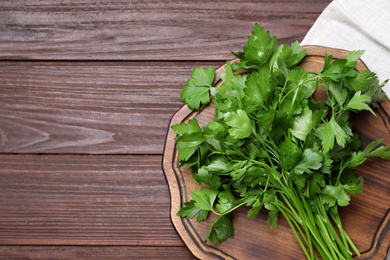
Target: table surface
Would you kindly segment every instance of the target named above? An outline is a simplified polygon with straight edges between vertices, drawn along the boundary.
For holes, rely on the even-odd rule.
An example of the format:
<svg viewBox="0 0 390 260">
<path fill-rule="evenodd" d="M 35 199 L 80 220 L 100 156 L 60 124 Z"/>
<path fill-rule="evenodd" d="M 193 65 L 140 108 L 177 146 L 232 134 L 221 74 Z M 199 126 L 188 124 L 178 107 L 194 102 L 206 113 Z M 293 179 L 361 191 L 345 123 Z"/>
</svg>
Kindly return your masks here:
<svg viewBox="0 0 390 260">
<path fill-rule="evenodd" d="M 194 258 L 178 236 L 169 218 L 170 196 L 162 168 L 162 154 L 170 118 L 183 104 L 180 99 L 180 93 L 194 67 L 218 67 L 234 57 L 229 51 L 240 51 L 256 21 L 279 38 L 279 43 L 290 43 L 296 40 L 301 41 L 330 0 L 191 1 L 64 0 L 60 1 L 14 0 L 0 2 L 0 259 L 190 259 Z"/>
</svg>

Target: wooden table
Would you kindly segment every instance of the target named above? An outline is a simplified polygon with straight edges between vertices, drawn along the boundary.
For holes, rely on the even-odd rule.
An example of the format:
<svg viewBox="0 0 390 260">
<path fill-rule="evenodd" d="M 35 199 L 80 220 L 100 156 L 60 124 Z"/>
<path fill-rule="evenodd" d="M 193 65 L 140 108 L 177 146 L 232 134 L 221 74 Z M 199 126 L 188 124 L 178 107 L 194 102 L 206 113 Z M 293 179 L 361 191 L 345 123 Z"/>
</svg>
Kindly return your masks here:
<svg viewBox="0 0 390 260">
<path fill-rule="evenodd" d="M 303 38 L 330 0 L 226 1 L 192 1 L 64 0 L 60 1 L 16 0 L 0 2 L 0 259 L 190 259 L 194 258 L 180 239 L 169 218 L 170 196 L 161 164 L 164 143 L 170 118 L 183 104 L 180 99 L 180 92 L 194 67 L 207 66 L 218 67 L 233 56 L 229 50 L 240 51 L 256 21 L 279 38 L 279 43 L 290 43 Z"/>
</svg>

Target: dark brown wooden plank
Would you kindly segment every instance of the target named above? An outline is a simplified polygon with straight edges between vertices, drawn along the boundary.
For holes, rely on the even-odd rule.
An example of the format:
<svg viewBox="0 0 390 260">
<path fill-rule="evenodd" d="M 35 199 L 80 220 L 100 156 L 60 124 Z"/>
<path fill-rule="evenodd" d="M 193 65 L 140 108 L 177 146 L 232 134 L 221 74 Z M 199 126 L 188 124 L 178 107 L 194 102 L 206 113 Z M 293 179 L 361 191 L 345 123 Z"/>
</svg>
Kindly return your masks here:
<svg viewBox="0 0 390 260">
<path fill-rule="evenodd" d="M 33 0 L 28 2 L 21 0 L 0 2 L 0 59 L 76 59 L 91 60 L 95 59 L 112 60 L 201 60 L 226 59 L 230 57 L 230 50 L 240 51 L 255 22 L 262 24 L 283 43 L 302 39 L 320 14 L 331 0 L 303 0 L 223 1 L 219 0 L 205 1 L 185 1 L 181 0 L 169 1 L 126 1 L 122 0 L 112 1 L 101 0 L 97 1 L 87 0 L 43 1 Z"/>
<path fill-rule="evenodd" d="M 110 153 L 133 154 L 161 154 L 170 118 L 184 104 L 180 99 L 180 92 L 190 76 L 193 68 L 201 66 L 219 67 L 221 62 L 169 62 L 165 63 L 155 62 L 116 62 L 107 63 L 91 62 L 0 62 L 0 153 L 69 153 L 106 154 Z"/>
<path fill-rule="evenodd" d="M 0 245 L 124 245 L 147 246 L 183 246 L 182 242 L 175 231 L 169 218 L 170 202 L 168 188 L 161 167 L 161 156 L 67 156 L 55 155 L 51 156 L 39 155 L 0 155 Z"/>
<path fill-rule="evenodd" d="M 38 260 L 49 259 L 51 260 L 56 259 L 81 259 L 85 260 L 90 259 L 96 260 L 97 259 L 149 259 L 153 260 L 157 259 L 161 260 L 165 259 L 169 260 L 174 259 L 196 259 L 189 251 L 186 247 L 140 247 L 136 246 L 130 247 L 125 246 L 119 247 L 114 247 L 110 246 L 106 247 L 92 246 L 83 246 L 79 247 L 71 246 L 6 246 L 8 247 L 0 246 L 0 258 L 12 260 L 19 259 L 34 259 Z"/>
</svg>

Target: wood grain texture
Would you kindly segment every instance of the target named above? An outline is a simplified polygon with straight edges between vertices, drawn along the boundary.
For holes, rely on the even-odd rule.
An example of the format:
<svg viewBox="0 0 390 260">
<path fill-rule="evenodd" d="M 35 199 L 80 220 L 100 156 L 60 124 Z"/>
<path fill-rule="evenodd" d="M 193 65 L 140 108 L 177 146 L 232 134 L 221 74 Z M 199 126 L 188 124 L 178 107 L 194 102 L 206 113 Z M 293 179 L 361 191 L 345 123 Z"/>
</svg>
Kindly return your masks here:
<svg viewBox="0 0 390 260">
<path fill-rule="evenodd" d="M 186 247 L 142 247 L 134 246 L 130 247 L 124 246 L 119 247 L 107 246 L 103 247 L 95 246 L 45 246 L 0 246 L 0 258 L 10 260 L 24 259 L 49 260 L 82 259 L 84 260 L 109 259 L 113 260 L 118 259 L 122 260 L 125 259 L 153 260 L 157 259 L 161 260 L 184 259 L 182 260 L 192 259 L 196 259 L 189 251 Z"/>
<path fill-rule="evenodd" d="M 247 209 L 241 208 L 232 215 L 235 232 L 235 237 L 217 245 L 208 242 L 205 246 L 202 242 L 215 216 L 213 216 L 204 222 L 200 223 L 195 220 L 189 220 L 178 217 L 176 213 L 183 204 L 191 198 L 191 192 L 201 186 L 190 177 L 190 170 L 185 167 L 177 169 L 178 156 L 173 139 L 176 135 L 171 129 L 167 137 L 163 160 L 163 166 L 168 182 L 171 195 L 171 218 L 177 231 L 194 255 L 201 259 L 301 259 L 305 257 L 294 235 L 284 219 L 278 220 L 278 227 L 274 230 L 270 230 L 267 220 L 267 212 L 262 212 L 254 219 L 247 218 L 246 213 Z M 356 169 L 356 174 L 364 178 L 363 193 L 352 195 L 350 205 L 339 209 L 344 227 L 362 255 L 361 259 L 385 259 L 390 243 L 390 238 L 388 229 L 390 225 L 390 177 L 389 173 L 390 161 L 370 158 Z M 390 134 L 389 120 L 390 110 L 390 103 L 388 99 L 381 101 L 381 107 L 377 110 L 378 118 L 368 113 L 361 113 L 353 118 L 352 122 L 356 131 L 361 134 L 363 145 L 378 138 L 385 138 L 385 144 L 389 146 Z M 302 62 L 303 67 L 316 71 L 323 65 L 323 53 L 333 54 L 335 58 L 346 57 L 346 51 L 309 46 L 308 56 Z M 198 111 L 192 111 L 186 106 L 182 107 L 172 118 L 171 124 L 185 122 L 190 119 L 196 117 L 201 126 L 204 121 L 212 121 L 214 111 L 213 103 Z M 365 70 L 365 65 L 359 61 L 358 70 Z M 317 99 L 323 99 L 324 92 L 317 92 Z M 216 72 L 217 77 L 225 68 L 221 67 Z M 280 245 L 277 251 L 275 245 Z"/>
<path fill-rule="evenodd" d="M 49 156 L 41 155 L 37 156 L 27 155 L 0 155 L 0 245 L 121 245 L 144 246 L 183 246 L 182 242 L 173 228 L 169 216 L 170 201 L 169 194 L 165 179 L 161 169 L 161 156 L 71 156 L 57 155 Z"/>
<path fill-rule="evenodd" d="M 319 15 L 331 0 L 298 0 L 224 1 L 220 0 L 204 1 L 200 0 L 192 1 L 175 0 L 153 1 L 137 0 L 131 1 L 117 0 L 113 1 L 71 0 L 55 1 L 16 0 L 0 2 L 0 59 L 18 59 L 103 60 L 202 60 L 229 59 L 231 50 L 240 51 L 255 22 L 262 24 L 283 43 L 302 40 Z"/>
<path fill-rule="evenodd" d="M 0 153 L 53 153 L 88 154 L 161 154 L 170 118 L 183 104 L 180 99 L 180 91 L 190 77 L 193 68 L 201 66 L 219 67 L 221 62 L 93 62 L 89 63 L 81 62 L 0 62 Z"/>
</svg>

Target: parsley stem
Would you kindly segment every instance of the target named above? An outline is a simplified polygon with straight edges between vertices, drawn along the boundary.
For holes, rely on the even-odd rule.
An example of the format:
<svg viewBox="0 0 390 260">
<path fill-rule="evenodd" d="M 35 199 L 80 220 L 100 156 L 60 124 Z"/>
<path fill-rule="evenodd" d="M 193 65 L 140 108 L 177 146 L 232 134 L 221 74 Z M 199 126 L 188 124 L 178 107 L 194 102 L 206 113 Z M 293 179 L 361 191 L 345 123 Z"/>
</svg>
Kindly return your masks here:
<svg viewBox="0 0 390 260">
<path fill-rule="evenodd" d="M 349 259 L 351 255 L 351 252 L 345 246 L 337 234 L 332 224 L 331 223 L 327 213 L 322 203 L 319 198 L 318 196 L 315 201 L 316 206 L 319 213 L 317 216 L 318 219 L 322 220 L 321 223 L 327 232 L 327 236 L 332 239 L 330 240 L 332 241 L 336 241 L 331 243 L 332 247 L 337 254 L 339 255 L 341 254 L 345 259 Z"/>
<path fill-rule="evenodd" d="M 264 187 L 264 192 L 267 190 L 269 183 L 270 176 L 268 175 L 266 182 L 265 189 Z"/>
<path fill-rule="evenodd" d="M 217 212 L 214 210 L 213 209 L 213 213 L 219 216 L 227 215 L 228 214 L 232 212 L 238 208 L 250 202 L 256 201 L 257 199 L 258 198 L 254 197 L 251 199 L 245 200 L 241 203 L 237 205 L 222 213 Z"/>
<path fill-rule="evenodd" d="M 324 220 L 318 213 L 316 216 L 316 223 L 319 228 L 321 232 L 320 233 L 324 240 L 327 245 L 328 250 L 329 250 L 332 255 L 332 258 L 330 259 L 341 259 L 337 256 L 340 254 L 336 252 L 338 251 L 337 249 L 332 241 L 332 240 L 327 229 L 324 224 Z M 344 260 L 344 257 L 343 258 Z"/>
<path fill-rule="evenodd" d="M 303 203 L 303 207 L 305 208 L 307 212 L 311 212 L 311 209 L 309 204 L 308 206 L 308 202 L 305 198 L 302 193 L 298 188 L 297 191 L 298 195 Z M 308 222 L 314 223 L 314 219 L 313 214 L 307 214 L 307 215 L 309 219 L 305 221 Z M 311 241 L 311 236 L 308 236 L 309 238 L 310 239 L 308 244 L 309 244 L 311 252 L 312 255 L 313 253 L 313 249 Z M 305 229 L 305 232 L 310 235 L 307 225 L 304 225 Z"/>
<path fill-rule="evenodd" d="M 303 79 L 297 84 L 299 85 L 303 85 L 313 80 L 319 80 L 317 79 L 321 78 L 322 74 L 314 74 L 314 76 L 310 76 Z"/>
<path fill-rule="evenodd" d="M 327 249 L 328 248 L 326 245 L 327 243 L 323 241 L 321 234 L 317 228 L 319 226 L 317 226 L 314 218 L 310 217 L 311 214 L 313 214 L 312 210 L 306 206 L 305 204 L 303 209 L 302 207 L 302 197 L 299 199 L 292 195 L 293 193 L 289 192 L 287 192 L 293 196 L 289 197 L 292 198 L 294 203 L 295 208 L 299 211 L 303 220 L 309 231 L 312 235 L 314 239 L 314 240 L 318 242 L 316 248 L 320 247 L 323 254 L 323 258 L 326 259 L 332 259 L 331 254 Z"/>
<path fill-rule="evenodd" d="M 346 238 L 348 242 L 354 251 L 357 255 L 359 258 L 360 256 L 361 255 L 359 251 L 354 244 L 350 238 L 346 233 L 344 229 L 343 230 L 343 231 L 346 236 Z"/>
<path fill-rule="evenodd" d="M 281 105 L 289 94 L 296 90 L 298 88 L 299 88 L 300 85 L 298 85 L 296 86 L 287 92 L 287 94 L 282 97 L 284 98 L 280 99 L 282 100 L 278 102 L 279 108 L 280 111 L 281 109 Z"/>
<path fill-rule="evenodd" d="M 334 240 L 335 240 L 341 253 L 345 258 L 346 259 L 350 259 L 352 255 L 352 253 L 348 248 L 348 246 L 345 246 L 336 232 L 334 228 L 328 220 L 327 224 L 329 232 Z"/>
<path fill-rule="evenodd" d="M 279 104 L 279 108 L 280 110 L 281 99 L 282 95 L 279 95 L 278 103 L 277 101 L 275 104 L 274 110 L 275 108 L 276 110 L 276 105 Z M 280 93 L 283 94 L 287 85 L 287 81 L 288 82 L 286 79 L 283 87 Z"/>
<path fill-rule="evenodd" d="M 337 182 L 339 182 L 341 175 L 341 174 L 344 170 L 346 168 L 347 164 L 343 165 L 344 160 L 343 162 L 342 160 L 341 164 L 337 178 Z"/>
<path fill-rule="evenodd" d="M 326 218 L 327 230 L 331 233 L 333 240 L 335 240 L 338 245 L 338 247 L 343 255 L 346 259 L 350 259 L 352 255 L 352 253 L 349 249 L 349 247 L 346 241 L 345 232 L 342 228 L 341 225 L 341 221 L 335 217 L 336 216 L 331 213 L 327 213 L 324 206 L 319 197 L 317 197 L 315 201 L 317 207 L 324 218 Z M 333 225 L 331 223 L 329 218 L 329 214 L 339 229 L 341 238 L 341 239 L 335 230 Z M 338 218 L 338 213 L 337 216 Z"/>
<path fill-rule="evenodd" d="M 290 219 L 289 217 L 284 210 L 276 205 L 275 205 L 284 216 L 292 230 L 296 237 L 301 247 L 305 254 L 308 259 L 312 259 L 314 258 L 310 255 L 308 253 L 305 246 L 302 242 L 300 238 L 300 237 L 295 229 L 294 225 L 292 224 Z"/>
<path fill-rule="evenodd" d="M 318 241 L 314 239 L 313 242 L 314 245 L 318 252 L 322 258 L 322 259 L 326 259 L 327 256 L 326 255 L 322 249 L 319 245 Z"/>
<path fill-rule="evenodd" d="M 282 193 L 281 194 L 281 195 L 283 199 L 283 201 L 287 204 L 289 208 L 286 208 L 295 219 L 301 224 L 303 223 L 302 219 L 300 218 L 295 210 L 295 209 L 291 204 L 288 198 Z"/>
<path fill-rule="evenodd" d="M 293 105 L 295 103 L 296 95 L 297 97 L 299 87 L 300 87 L 308 82 L 319 78 L 320 76 L 321 75 L 317 75 L 309 77 L 301 80 L 295 87 L 291 89 L 284 95 L 282 99 L 281 100 L 279 96 L 279 100 L 277 103 L 279 106 L 279 111 L 281 107 L 281 105 L 287 96 L 294 91 L 295 91 L 295 93 L 292 102 L 291 101 L 290 111 L 292 111 Z M 283 88 L 281 94 L 283 94 L 283 93 L 288 81 L 286 80 Z"/>
<path fill-rule="evenodd" d="M 348 248 L 348 244 L 350 245 L 353 250 L 356 254 L 358 256 L 360 256 L 361 255 L 359 251 L 356 247 L 352 241 L 349 237 L 345 230 L 342 227 L 341 220 L 339 214 L 333 215 L 332 213 L 331 216 L 333 220 L 339 228 L 340 234 L 343 240 L 346 247 Z"/>
<path fill-rule="evenodd" d="M 331 214 L 331 217 L 336 224 L 339 230 L 340 235 L 344 245 L 346 246 L 344 247 L 348 247 L 348 243 L 346 238 L 345 233 L 343 229 L 341 221 L 337 221 L 340 219 L 338 218 L 337 218 Z"/>
<path fill-rule="evenodd" d="M 277 152 L 274 150 L 276 147 L 276 151 L 278 149 L 276 145 L 272 142 L 269 142 L 271 141 L 265 139 L 261 139 L 259 135 L 258 135 L 254 126 L 252 124 L 252 131 L 256 139 L 262 147 L 264 151 L 267 151 L 268 148 L 268 153 L 270 153 L 275 159 L 279 159 L 278 158 Z M 270 156 L 267 157 L 271 158 Z"/>
<path fill-rule="evenodd" d="M 295 91 L 293 98 L 291 102 L 290 109 L 290 111 L 293 111 L 294 104 L 296 100 L 299 90 L 299 89 L 298 87 Z"/>
</svg>

